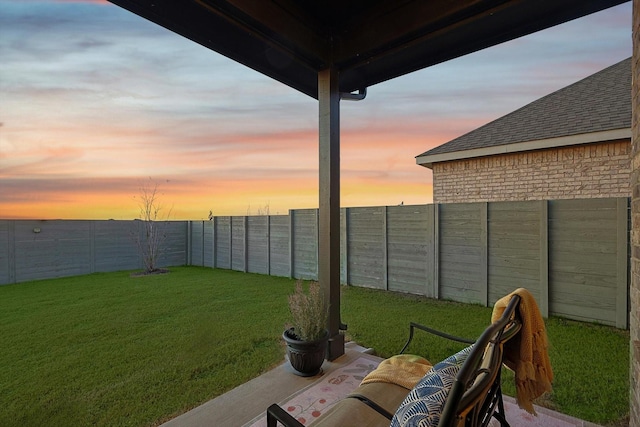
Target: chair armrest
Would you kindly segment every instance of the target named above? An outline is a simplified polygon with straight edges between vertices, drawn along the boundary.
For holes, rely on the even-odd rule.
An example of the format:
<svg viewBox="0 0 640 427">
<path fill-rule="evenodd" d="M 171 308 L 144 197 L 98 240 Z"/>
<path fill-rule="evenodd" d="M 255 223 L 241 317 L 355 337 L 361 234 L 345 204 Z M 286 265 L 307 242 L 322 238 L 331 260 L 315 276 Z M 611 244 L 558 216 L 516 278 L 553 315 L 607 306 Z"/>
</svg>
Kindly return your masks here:
<svg viewBox="0 0 640 427">
<path fill-rule="evenodd" d="M 472 340 L 451 335 L 428 327 L 414 322 L 410 322 L 409 331 L 409 337 L 407 341 L 400 352 L 401 355 L 407 349 L 413 338 L 415 329 L 421 330 L 447 339 L 463 343 L 470 344 L 474 344 L 476 340 Z"/>
<path fill-rule="evenodd" d="M 305 426 L 290 415 L 282 408 L 276 404 L 272 404 L 267 410 L 267 427 L 276 427 L 279 421 L 283 426 L 288 427 L 303 427 Z"/>
</svg>

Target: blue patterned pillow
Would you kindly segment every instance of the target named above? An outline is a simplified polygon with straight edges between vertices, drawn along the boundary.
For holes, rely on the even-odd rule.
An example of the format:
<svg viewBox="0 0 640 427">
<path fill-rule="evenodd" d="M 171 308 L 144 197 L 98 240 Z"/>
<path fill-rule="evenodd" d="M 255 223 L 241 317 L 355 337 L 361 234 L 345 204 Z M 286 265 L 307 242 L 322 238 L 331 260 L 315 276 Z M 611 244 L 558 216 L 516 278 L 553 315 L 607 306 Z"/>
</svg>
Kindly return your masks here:
<svg viewBox="0 0 640 427">
<path fill-rule="evenodd" d="M 473 346 L 470 346 L 451 356 L 435 365 L 416 385 L 408 394 L 395 413 L 391 423 L 391 427 L 426 427 L 437 426 L 446 399 L 457 374 L 470 352 Z"/>
</svg>

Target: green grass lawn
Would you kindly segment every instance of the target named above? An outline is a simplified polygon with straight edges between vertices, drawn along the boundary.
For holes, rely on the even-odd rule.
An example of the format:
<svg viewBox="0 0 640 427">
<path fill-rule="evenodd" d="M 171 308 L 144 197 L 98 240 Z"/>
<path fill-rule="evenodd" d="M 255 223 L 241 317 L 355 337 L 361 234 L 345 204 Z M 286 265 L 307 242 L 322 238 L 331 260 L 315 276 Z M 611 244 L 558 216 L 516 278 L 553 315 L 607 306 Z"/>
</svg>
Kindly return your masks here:
<svg viewBox="0 0 640 427">
<path fill-rule="evenodd" d="M 538 403 L 542 405 L 566 414 L 603 425 L 628 425 L 629 399 L 629 332 L 609 327 L 552 317 L 546 321 L 550 347 L 549 352 L 555 376 L 552 395 Z M 463 337 L 474 338 L 479 336 L 490 320 L 492 309 L 474 305 L 432 300 L 420 297 L 394 294 L 372 290 L 349 287 L 344 289 L 343 308 L 345 322 L 349 324 L 350 335 L 353 340 L 374 348 L 382 357 L 388 357 L 401 348 L 408 334 L 408 322 L 415 321 Z M 432 361 L 438 361 L 461 349 L 465 345 L 417 332 L 416 337 L 407 352 L 422 355 Z M 503 369 L 503 392 L 515 397 L 512 373 L 507 369 Z M 375 306 L 376 317 L 366 315 Z"/>
<path fill-rule="evenodd" d="M 239 385 L 282 362 L 284 351 L 280 338 L 287 316 L 286 296 L 293 291 L 294 281 L 290 279 L 194 267 L 173 268 L 170 274 L 134 278 L 127 272 L 101 274 L 0 286 L 0 426 L 157 425 Z M 553 394 L 545 404 L 565 413 L 602 424 L 615 424 L 628 413 L 629 336 L 627 331 L 553 318 L 548 321 L 552 363 L 556 374 Z M 372 347 L 383 357 L 396 353 L 405 341 L 410 319 L 463 336 L 476 337 L 489 322 L 491 309 L 346 286 L 343 290 L 343 320 L 349 325 L 348 336 L 362 345 Z M 410 350 L 436 362 L 460 348 L 441 339 L 419 336 Z M 507 384 L 504 389 L 511 395 L 514 389 Z"/>
</svg>

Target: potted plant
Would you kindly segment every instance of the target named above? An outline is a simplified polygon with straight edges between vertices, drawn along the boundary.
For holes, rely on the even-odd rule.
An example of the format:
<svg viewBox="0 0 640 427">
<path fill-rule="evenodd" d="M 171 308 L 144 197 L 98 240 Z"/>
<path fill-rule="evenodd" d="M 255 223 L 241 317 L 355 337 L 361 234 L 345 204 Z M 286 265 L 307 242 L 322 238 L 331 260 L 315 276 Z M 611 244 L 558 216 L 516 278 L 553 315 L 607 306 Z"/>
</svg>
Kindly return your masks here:
<svg viewBox="0 0 640 427">
<path fill-rule="evenodd" d="M 287 355 L 295 374 L 302 376 L 312 376 L 318 374 L 325 359 L 329 333 L 327 329 L 328 307 L 318 282 L 310 282 L 306 293 L 302 281 L 298 280 L 293 294 L 289 295 L 288 299 L 291 316 L 291 326 L 284 331 L 283 338 L 287 345 Z"/>
</svg>

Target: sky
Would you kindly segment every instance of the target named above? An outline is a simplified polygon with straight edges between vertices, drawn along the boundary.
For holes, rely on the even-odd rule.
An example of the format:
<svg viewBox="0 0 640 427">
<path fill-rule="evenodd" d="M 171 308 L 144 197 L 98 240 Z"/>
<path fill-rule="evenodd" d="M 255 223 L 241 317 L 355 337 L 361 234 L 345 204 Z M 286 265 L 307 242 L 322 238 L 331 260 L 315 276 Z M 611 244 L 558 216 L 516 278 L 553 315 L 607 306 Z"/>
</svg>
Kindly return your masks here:
<svg viewBox="0 0 640 427">
<path fill-rule="evenodd" d="M 209 215 L 285 214 L 291 209 L 318 207 L 318 101 L 107 2 L 87 0 L 0 0 L 0 219 L 139 219 L 139 204 L 143 189 L 157 186 L 162 217 L 178 220 L 202 220 Z M 341 205 L 345 207 L 432 203 L 432 171 L 417 165 L 414 157 L 632 55 L 631 24 L 631 1 L 619 6 L 370 87 L 363 102 L 341 102 Z"/>
</svg>

